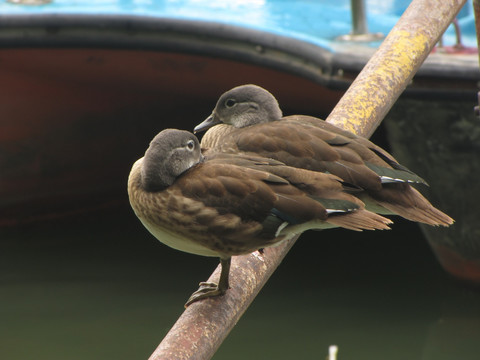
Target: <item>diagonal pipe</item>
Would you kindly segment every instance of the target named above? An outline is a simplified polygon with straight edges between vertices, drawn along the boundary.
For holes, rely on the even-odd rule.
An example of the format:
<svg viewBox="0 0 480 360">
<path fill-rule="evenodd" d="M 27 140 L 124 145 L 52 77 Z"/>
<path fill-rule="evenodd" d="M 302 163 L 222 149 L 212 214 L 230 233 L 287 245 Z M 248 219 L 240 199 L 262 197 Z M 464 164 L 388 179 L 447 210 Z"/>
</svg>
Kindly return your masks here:
<svg viewBox="0 0 480 360">
<path fill-rule="evenodd" d="M 331 113 L 327 121 L 352 132 L 367 137 L 371 135 L 411 80 L 440 37 L 467 0 L 414 0 Z M 245 256 L 233 257 L 231 269 L 231 288 L 224 296 L 205 300 L 192 304 L 180 317 L 151 356 L 149 360 L 210 359 L 295 242 L 296 238 L 277 247 L 266 249 L 263 254 L 255 253 Z M 221 269 L 217 268 L 208 281 L 217 280 Z"/>
<path fill-rule="evenodd" d="M 424 0 L 414 0 L 407 9 L 398 22 L 378 49 L 368 62 L 326 120 L 353 133 L 367 137 L 371 136 L 400 95 L 410 82 L 417 71 L 443 33 L 467 0 L 450 0 L 446 1 Z"/>
</svg>

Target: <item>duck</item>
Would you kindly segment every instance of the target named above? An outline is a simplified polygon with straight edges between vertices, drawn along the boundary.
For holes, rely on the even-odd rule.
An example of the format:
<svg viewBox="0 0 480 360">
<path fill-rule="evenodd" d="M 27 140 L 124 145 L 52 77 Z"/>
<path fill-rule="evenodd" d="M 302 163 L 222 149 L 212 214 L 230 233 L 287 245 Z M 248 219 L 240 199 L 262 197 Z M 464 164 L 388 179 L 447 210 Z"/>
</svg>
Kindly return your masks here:
<svg viewBox="0 0 480 360">
<path fill-rule="evenodd" d="M 194 133 L 206 131 L 201 141 L 201 145 L 205 153 L 221 152 L 243 154 L 254 154 L 280 161 L 288 166 L 336 175 L 359 189 L 356 196 L 364 202 L 369 210 L 385 215 L 398 215 L 409 220 L 435 226 L 450 226 L 454 221 L 451 217 L 436 208 L 412 185 L 417 184 L 429 185 L 425 180 L 401 164 L 388 152 L 367 139 L 337 127 L 321 119 L 306 115 L 296 115 L 284 116 L 277 100 L 268 90 L 253 84 L 248 84 L 235 87 L 220 96 L 211 114 L 201 123 L 194 128 Z"/>
<path fill-rule="evenodd" d="M 317 230 L 339 227 L 357 231 L 368 230 L 388 230 L 392 220 L 367 210 L 363 202 L 353 195 L 355 188 L 334 175 L 289 167 L 277 160 L 255 156 L 223 153 L 203 154 L 197 137 L 189 131 L 174 129 L 165 129 L 154 137 L 144 155 L 133 164 L 128 179 L 128 194 L 130 204 L 135 214 L 147 230 L 162 243 L 177 250 L 203 256 L 220 258 L 221 272 L 218 283 L 203 282 L 187 301 L 186 306 L 202 299 L 223 295 L 229 287 L 229 272 L 232 256 L 244 255 L 270 247 L 310 229 Z"/>
</svg>

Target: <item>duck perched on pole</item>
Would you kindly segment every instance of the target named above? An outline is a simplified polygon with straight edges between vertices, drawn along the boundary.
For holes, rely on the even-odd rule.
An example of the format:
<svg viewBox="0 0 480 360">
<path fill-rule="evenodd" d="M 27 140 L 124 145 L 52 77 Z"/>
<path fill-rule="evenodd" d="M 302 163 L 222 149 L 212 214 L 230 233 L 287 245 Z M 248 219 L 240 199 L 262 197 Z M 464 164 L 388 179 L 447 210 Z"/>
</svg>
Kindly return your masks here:
<svg viewBox="0 0 480 360">
<path fill-rule="evenodd" d="M 194 128 L 194 132 L 207 131 L 202 139 L 201 145 L 206 154 L 218 152 L 244 154 L 253 154 L 278 160 L 289 166 L 336 175 L 344 181 L 361 189 L 356 195 L 364 201 L 368 209 L 378 213 L 399 215 L 407 219 L 435 226 L 448 226 L 453 224 L 453 219 L 431 205 L 411 184 L 427 184 L 425 180 L 397 162 L 393 156 L 367 139 L 346 131 L 315 117 L 303 115 L 294 115 L 284 117 L 276 98 L 268 91 L 258 86 L 250 84 L 236 87 L 221 95 L 211 115 L 203 122 Z"/>
<path fill-rule="evenodd" d="M 143 157 L 134 163 L 128 181 L 128 193 L 131 206 L 143 225 L 161 242 L 173 248 L 198 255 L 219 257 L 222 268 L 219 283 L 200 283 L 200 288 L 191 296 L 186 305 L 205 298 L 224 294 L 229 286 L 229 269 L 232 256 L 246 254 L 277 244 L 307 230 L 340 227 L 358 231 L 365 230 L 388 229 L 391 220 L 365 209 L 363 202 L 350 193 L 358 190 L 334 175 L 289 167 L 276 160 L 239 154 L 215 153 L 203 156 L 197 138 L 190 132 L 173 129 L 166 129 L 159 133 L 151 142 Z"/>
</svg>

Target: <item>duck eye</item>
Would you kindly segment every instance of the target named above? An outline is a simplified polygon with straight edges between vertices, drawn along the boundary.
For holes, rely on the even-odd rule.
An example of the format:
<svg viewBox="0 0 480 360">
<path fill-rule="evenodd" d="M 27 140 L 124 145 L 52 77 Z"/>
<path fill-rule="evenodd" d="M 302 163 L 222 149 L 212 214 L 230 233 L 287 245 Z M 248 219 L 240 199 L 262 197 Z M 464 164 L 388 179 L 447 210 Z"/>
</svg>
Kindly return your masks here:
<svg viewBox="0 0 480 360">
<path fill-rule="evenodd" d="M 189 151 L 193 151 L 195 146 L 195 144 L 193 140 L 189 140 L 186 145 L 186 147 Z"/>
<path fill-rule="evenodd" d="M 234 106 L 235 104 L 236 106 L 236 101 L 233 99 L 227 99 L 225 102 L 225 106 L 228 108 L 230 108 Z"/>
</svg>

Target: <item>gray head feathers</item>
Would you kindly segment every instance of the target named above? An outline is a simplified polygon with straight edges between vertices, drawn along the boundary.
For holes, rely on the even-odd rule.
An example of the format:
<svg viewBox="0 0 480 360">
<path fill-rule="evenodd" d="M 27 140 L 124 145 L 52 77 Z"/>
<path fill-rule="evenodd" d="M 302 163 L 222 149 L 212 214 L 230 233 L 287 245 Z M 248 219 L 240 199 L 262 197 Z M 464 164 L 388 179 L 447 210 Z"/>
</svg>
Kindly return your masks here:
<svg viewBox="0 0 480 360">
<path fill-rule="evenodd" d="M 268 91 L 256 85 L 249 84 L 236 87 L 223 94 L 219 99 L 212 115 L 217 118 L 221 122 L 232 125 L 239 128 L 255 124 L 279 120 L 283 115 L 276 98 Z"/>
<path fill-rule="evenodd" d="M 171 185 L 175 180 L 179 176 L 187 170 L 202 161 L 203 157 L 200 150 L 200 146 L 197 138 L 191 133 L 187 131 L 172 129 L 166 129 L 161 132 L 151 141 L 143 159 L 141 173 L 142 185 L 146 191 L 159 191 Z"/>
</svg>

